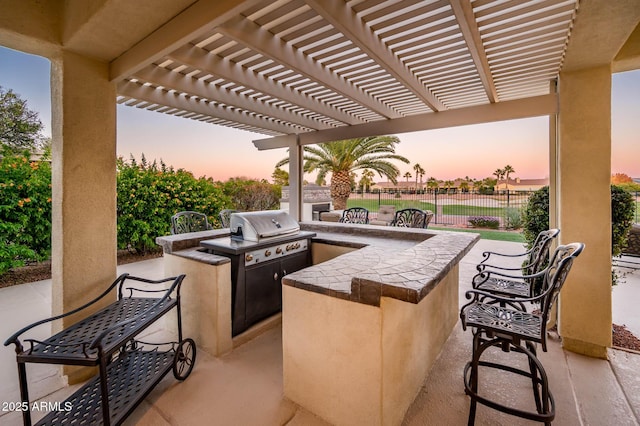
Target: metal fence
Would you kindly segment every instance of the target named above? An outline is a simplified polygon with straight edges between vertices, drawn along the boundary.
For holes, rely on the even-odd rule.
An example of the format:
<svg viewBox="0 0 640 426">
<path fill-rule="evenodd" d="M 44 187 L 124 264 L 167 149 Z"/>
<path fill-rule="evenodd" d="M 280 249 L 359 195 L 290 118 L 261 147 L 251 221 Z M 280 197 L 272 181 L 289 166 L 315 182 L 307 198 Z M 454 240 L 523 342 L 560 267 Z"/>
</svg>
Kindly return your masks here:
<svg viewBox="0 0 640 426">
<path fill-rule="evenodd" d="M 449 192 L 407 191 L 381 192 L 352 192 L 348 202 L 348 207 L 365 207 L 375 216 L 380 205 L 393 205 L 397 210 L 410 207 L 434 211 L 434 217 L 431 223 L 443 225 L 468 225 L 470 221 L 480 220 L 497 222 L 500 228 L 519 227 L 521 219 L 521 213 L 533 191 L 504 191 L 491 194 L 484 194 L 472 191 L 466 192 Z"/>
<path fill-rule="evenodd" d="M 393 205 L 397 210 L 410 207 L 433 211 L 435 215 L 431 223 L 443 225 L 468 225 L 470 220 L 477 220 L 474 218 L 484 218 L 488 220 L 497 220 L 501 228 L 518 227 L 522 209 L 526 206 L 529 197 L 534 191 L 504 191 L 491 194 L 484 194 L 473 191 L 465 192 L 446 192 L 441 190 L 437 192 L 429 191 L 377 191 L 367 192 L 357 191 L 352 193 L 348 201 L 348 207 L 365 207 L 371 212 L 371 216 L 375 218 L 380 205 Z M 633 196 L 636 204 L 634 223 L 640 223 L 640 192 L 633 192 Z"/>
<path fill-rule="evenodd" d="M 640 224 L 640 192 L 635 192 L 631 193 L 634 198 L 636 209 L 635 207 L 635 212 L 634 223 L 636 224 Z"/>
</svg>

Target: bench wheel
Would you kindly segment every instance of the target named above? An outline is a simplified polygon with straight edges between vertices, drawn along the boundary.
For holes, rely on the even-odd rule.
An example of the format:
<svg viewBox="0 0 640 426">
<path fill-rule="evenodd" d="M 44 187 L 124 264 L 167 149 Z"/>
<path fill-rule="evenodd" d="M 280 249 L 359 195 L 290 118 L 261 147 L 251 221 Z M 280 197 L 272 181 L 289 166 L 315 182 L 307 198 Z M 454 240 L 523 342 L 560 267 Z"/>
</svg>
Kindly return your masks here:
<svg viewBox="0 0 640 426">
<path fill-rule="evenodd" d="M 190 338 L 188 338 L 181 341 L 178 346 L 174 357 L 173 370 L 174 377 L 178 380 L 183 381 L 189 376 L 194 366 L 196 357 L 196 346 L 194 340 Z"/>
</svg>

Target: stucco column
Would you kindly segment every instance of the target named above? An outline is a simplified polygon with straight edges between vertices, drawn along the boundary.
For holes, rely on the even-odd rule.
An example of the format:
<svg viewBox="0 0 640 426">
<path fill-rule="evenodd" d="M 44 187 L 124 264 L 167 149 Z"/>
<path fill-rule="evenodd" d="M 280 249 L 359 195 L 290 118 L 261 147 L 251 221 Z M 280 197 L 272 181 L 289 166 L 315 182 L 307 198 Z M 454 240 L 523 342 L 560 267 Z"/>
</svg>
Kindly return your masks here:
<svg viewBox="0 0 640 426">
<path fill-rule="evenodd" d="M 560 303 L 559 328 L 565 349 L 590 356 L 606 358 L 606 347 L 611 346 L 611 209 L 610 205 L 611 141 L 611 72 L 608 66 L 594 68 L 560 74 L 560 102 L 557 182 L 559 186 L 558 213 L 561 243 L 578 241 L 586 244 L 585 250 L 575 262 L 561 295 Z"/>
<path fill-rule="evenodd" d="M 299 143 L 299 137 L 296 135 L 295 139 L 292 139 L 289 145 L 289 212 L 297 221 L 301 221 L 303 218 L 303 166 L 304 162 L 303 155 L 303 148 Z"/>
<path fill-rule="evenodd" d="M 54 315 L 74 309 L 99 295 L 116 277 L 116 86 L 108 81 L 108 64 L 67 52 L 62 51 L 51 59 L 52 115 L 53 145 L 52 150 L 52 210 L 52 307 Z M 68 318 L 53 326 L 56 330 L 75 322 L 76 318 Z"/>
</svg>

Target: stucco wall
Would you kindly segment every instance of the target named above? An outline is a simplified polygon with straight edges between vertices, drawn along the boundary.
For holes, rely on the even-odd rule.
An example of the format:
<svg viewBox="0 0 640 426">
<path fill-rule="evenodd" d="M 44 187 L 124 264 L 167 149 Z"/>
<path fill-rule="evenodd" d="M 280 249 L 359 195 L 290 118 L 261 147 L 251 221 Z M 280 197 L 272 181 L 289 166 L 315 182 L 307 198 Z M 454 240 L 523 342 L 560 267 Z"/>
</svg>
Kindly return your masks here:
<svg viewBox="0 0 640 426">
<path fill-rule="evenodd" d="M 183 273 L 187 275 L 183 281 L 181 293 L 183 337 L 190 337 L 195 340 L 197 347 L 213 355 L 218 356 L 232 349 L 231 328 L 231 282 L 230 263 L 219 265 L 212 265 L 165 253 L 164 258 L 165 275 L 172 276 Z M 168 329 L 175 330 L 178 325 L 172 315 L 165 323 Z"/>
<path fill-rule="evenodd" d="M 391 425 L 400 424 L 408 407 L 415 398 L 428 372 L 457 321 L 458 303 L 458 267 L 456 266 L 431 293 L 417 305 L 383 297 L 380 308 L 348 301 L 287 286 L 283 286 L 283 368 L 285 396 L 334 425 Z"/>
</svg>

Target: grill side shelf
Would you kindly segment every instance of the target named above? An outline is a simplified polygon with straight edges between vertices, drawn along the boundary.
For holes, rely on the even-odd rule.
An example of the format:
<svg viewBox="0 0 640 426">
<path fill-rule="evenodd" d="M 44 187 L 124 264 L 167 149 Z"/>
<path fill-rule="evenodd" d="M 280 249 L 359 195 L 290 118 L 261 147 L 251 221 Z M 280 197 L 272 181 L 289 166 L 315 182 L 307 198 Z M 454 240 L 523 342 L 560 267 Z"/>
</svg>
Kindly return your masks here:
<svg viewBox="0 0 640 426">
<path fill-rule="evenodd" d="M 166 352 L 150 351 L 140 351 L 128 352 L 112 363 L 107 367 L 108 375 L 108 396 L 110 411 L 110 420 L 112 424 L 119 424 L 133 411 L 138 404 L 171 369 L 174 361 L 175 352 L 171 350 Z M 51 412 L 36 424 L 38 425 L 60 425 L 64 424 L 85 425 L 92 425 L 103 424 L 100 380 L 100 376 L 96 376 L 88 382 L 58 406 L 62 409 Z"/>
</svg>

